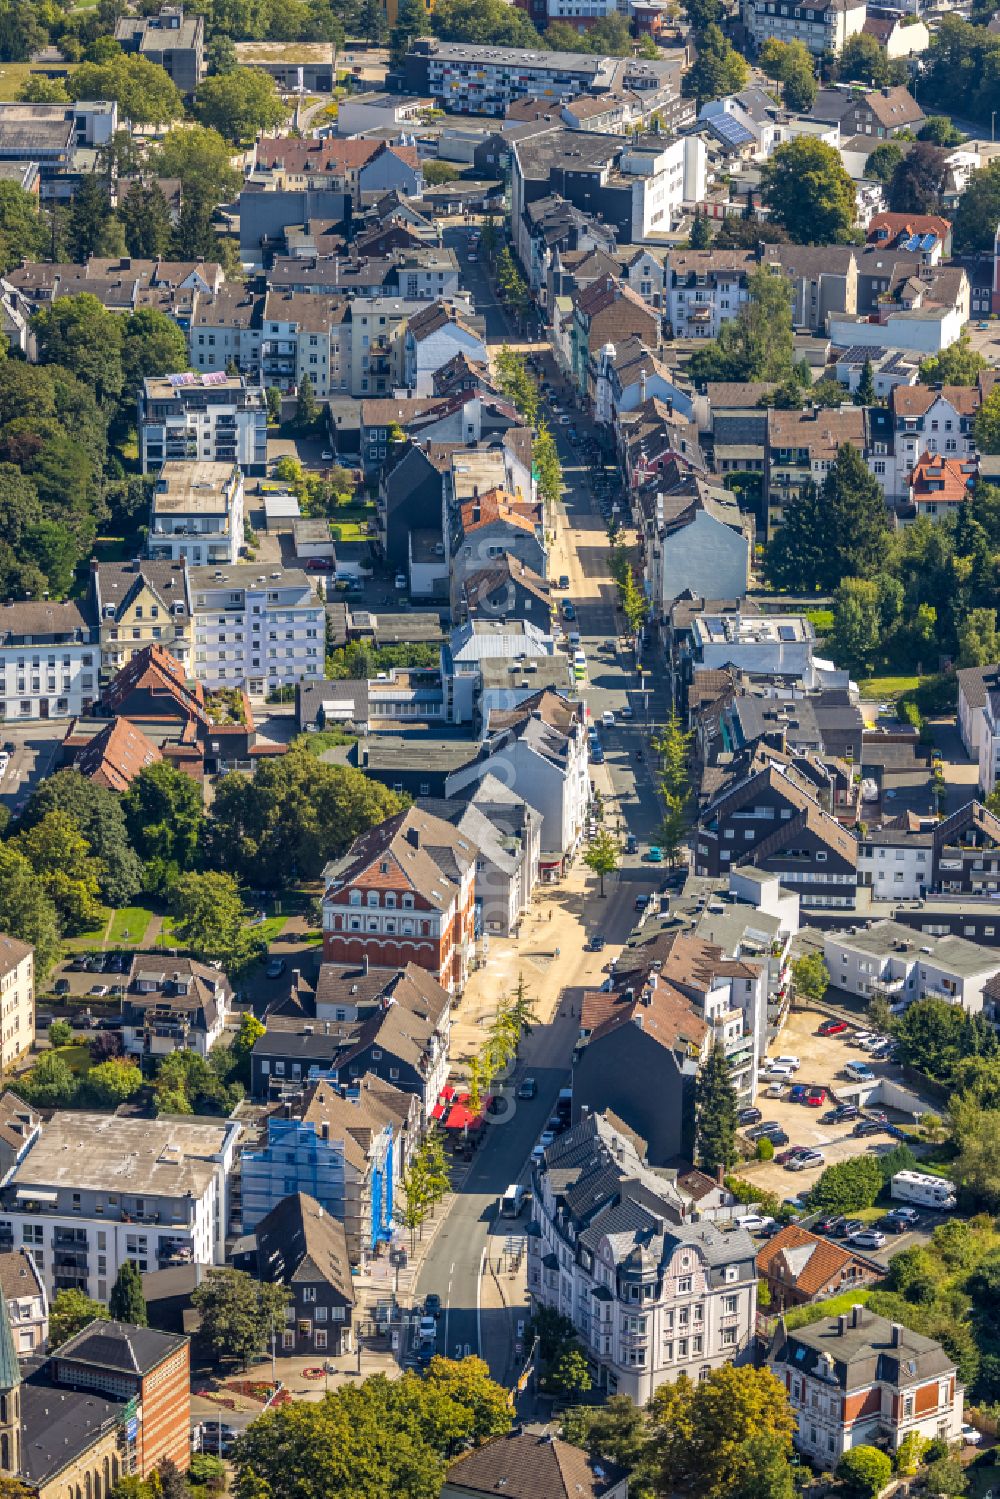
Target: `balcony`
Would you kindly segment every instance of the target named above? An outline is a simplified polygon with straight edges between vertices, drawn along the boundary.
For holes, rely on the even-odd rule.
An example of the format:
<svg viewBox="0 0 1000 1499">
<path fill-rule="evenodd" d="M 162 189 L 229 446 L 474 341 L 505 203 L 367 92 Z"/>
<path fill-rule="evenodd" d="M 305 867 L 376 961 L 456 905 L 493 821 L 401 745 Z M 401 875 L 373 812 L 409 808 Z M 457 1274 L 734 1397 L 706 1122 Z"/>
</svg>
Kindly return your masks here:
<svg viewBox="0 0 1000 1499">
<path fill-rule="evenodd" d="M 157 1247 L 156 1254 L 157 1260 L 160 1266 L 178 1265 L 191 1263 L 193 1258 L 193 1248 L 189 1240 L 173 1239 L 169 1240 L 161 1239 Z"/>
<path fill-rule="evenodd" d="M 87 1250 L 87 1237 L 86 1232 L 62 1228 L 58 1228 L 54 1231 L 53 1240 L 55 1249 L 66 1248 Z"/>
</svg>

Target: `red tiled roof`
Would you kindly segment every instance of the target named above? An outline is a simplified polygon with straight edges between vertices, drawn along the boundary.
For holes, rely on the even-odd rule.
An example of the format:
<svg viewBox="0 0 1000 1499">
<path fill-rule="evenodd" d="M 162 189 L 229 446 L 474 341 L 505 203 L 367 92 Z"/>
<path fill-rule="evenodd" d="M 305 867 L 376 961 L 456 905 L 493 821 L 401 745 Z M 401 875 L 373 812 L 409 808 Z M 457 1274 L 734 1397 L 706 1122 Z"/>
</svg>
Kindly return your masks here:
<svg viewBox="0 0 1000 1499">
<path fill-rule="evenodd" d="M 975 477 L 975 464 L 968 461 L 925 453 L 916 463 L 910 477 L 910 500 L 915 503 L 939 503 L 950 504 L 959 503 L 967 499 Z"/>
<path fill-rule="evenodd" d="M 117 792 L 125 792 L 145 767 L 160 761 L 163 757 L 158 749 L 146 737 L 138 727 L 125 717 L 118 717 L 98 733 L 77 757 L 76 769 L 97 783 Z"/>
</svg>

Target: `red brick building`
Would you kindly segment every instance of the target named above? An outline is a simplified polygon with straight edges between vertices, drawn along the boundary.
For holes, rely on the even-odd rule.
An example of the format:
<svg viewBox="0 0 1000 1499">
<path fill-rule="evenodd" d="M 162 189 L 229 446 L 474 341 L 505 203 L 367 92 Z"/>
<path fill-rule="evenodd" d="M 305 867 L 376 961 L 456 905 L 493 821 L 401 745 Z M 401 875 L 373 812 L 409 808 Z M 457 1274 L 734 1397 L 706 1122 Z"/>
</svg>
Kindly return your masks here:
<svg viewBox="0 0 1000 1499">
<path fill-rule="evenodd" d="M 475 941 L 475 892 L 476 848 L 468 838 L 446 821 L 413 807 L 359 836 L 344 857 L 328 865 L 324 872 L 325 892 L 323 904 L 324 958 L 329 961 L 393 967 L 413 963 L 430 972 L 451 994 L 463 989 Z"/>
<path fill-rule="evenodd" d="M 784 1228 L 761 1248 L 757 1256 L 758 1274 L 767 1284 L 771 1294 L 770 1308 L 776 1313 L 791 1307 L 830 1297 L 870 1284 L 884 1275 L 884 1270 L 875 1262 L 843 1245 L 791 1224 Z"/>
<path fill-rule="evenodd" d="M 844 1314 L 789 1331 L 780 1317 L 767 1364 L 785 1388 L 798 1425 L 794 1446 L 824 1469 L 833 1471 L 845 1451 L 860 1445 L 878 1445 L 893 1453 L 910 1432 L 951 1442 L 959 1438 L 963 1418 L 964 1390 L 958 1382 L 955 1363 L 938 1342 L 872 1314 L 860 1303 Z"/>
</svg>

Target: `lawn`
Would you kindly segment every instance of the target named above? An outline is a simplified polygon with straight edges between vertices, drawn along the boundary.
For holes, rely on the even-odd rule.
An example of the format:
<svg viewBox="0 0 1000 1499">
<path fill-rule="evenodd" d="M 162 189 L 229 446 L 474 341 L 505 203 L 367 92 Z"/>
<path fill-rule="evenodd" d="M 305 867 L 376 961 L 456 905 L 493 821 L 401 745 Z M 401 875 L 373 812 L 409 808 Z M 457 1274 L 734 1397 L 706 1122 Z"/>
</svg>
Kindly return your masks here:
<svg viewBox="0 0 1000 1499">
<path fill-rule="evenodd" d="M 163 921 L 160 935 L 157 941 L 157 947 L 180 947 L 184 945 L 174 933 L 175 918 L 166 915 Z"/>
<path fill-rule="evenodd" d="M 834 612 L 829 609 L 806 610 L 806 615 L 819 636 L 827 636 L 833 628 L 834 622 Z"/>
<path fill-rule="evenodd" d="M 924 678 L 913 676 L 887 676 L 868 679 L 859 683 L 859 691 L 862 698 L 879 700 L 894 699 L 919 687 Z"/>
<path fill-rule="evenodd" d="M 251 928 L 254 936 L 263 938 L 268 946 L 276 940 L 283 930 L 288 920 L 287 915 L 266 917 L 263 922 L 253 924 Z"/>
<path fill-rule="evenodd" d="M 988 1460 L 988 1454 L 984 1454 L 982 1459 L 972 1464 L 965 1470 L 969 1486 L 967 1492 L 968 1499 L 984 1499 L 988 1492 L 996 1494 L 1000 1485 L 1000 1469 L 995 1462 Z"/>
<path fill-rule="evenodd" d="M 362 542 L 370 538 L 367 527 L 351 521 L 332 523 L 332 533 L 334 541 L 349 542 Z"/>
<path fill-rule="evenodd" d="M 871 1294 L 871 1289 L 854 1289 L 825 1301 L 792 1308 L 784 1314 L 786 1325 L 790 1330 L 851 1311 L 853 1305 L 866 1303 Z"/>
<path fill-rule="evenodd" d="M 141 945 L 153 916 L 152 911 L 142 906 L 130 906 L 115 911 L 108 936 L 108 945 L 112 947 L 127 945 L 138 947 Z"/>
<path fill-rule="evenodd" d="M 66 64 L 48 66 L 23 62 L 8 62 L 0 65 L 0 101 L 6 102 L 16 100 L 28 77 L 33 74 L 63 74 L 69 70 Z"/>
<path fill-rule="evenodd" d="M 90 1070 L 91 1061 L 89 1047 L 86 1043 L 73 1042 L 68 1045 L 53 1049 L 60 1058 L 67 1063 L 74 1075 L 79 1077 L 86 1074 Z"/>
<path fill-rule="evenodd" d="M 104 908 L 99 924 L 90 930 L 67 939 L 65 945 L 69 951 L 88 951 L 103 946 L 105 933 L 107 925 L 113 914 L 109 908 Z"/>
</svg>

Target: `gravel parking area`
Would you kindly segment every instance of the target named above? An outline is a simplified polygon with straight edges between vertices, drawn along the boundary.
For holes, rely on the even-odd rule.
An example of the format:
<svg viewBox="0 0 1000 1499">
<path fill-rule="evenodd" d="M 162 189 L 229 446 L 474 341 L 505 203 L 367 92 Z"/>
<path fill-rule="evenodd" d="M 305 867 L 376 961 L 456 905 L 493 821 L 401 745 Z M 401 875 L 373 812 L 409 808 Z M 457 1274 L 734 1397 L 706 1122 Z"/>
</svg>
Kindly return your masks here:
<svg viewBox="0 0 1000 1499">
<path fill-rule="evenodd" d="M 853 1136 L 854 1120 L 841 1124 L 823 1123 L 823 1116 L 836 1105 L 837 1099 L 829 1096 L 831 1086 L 836 1090 L 847 1081 L 839 1075 L 847 1062 L 858 1059 L 869 1060 L 865 1052 L 851 1042 L 851 1034 L 822 1037 L 816 1033 L 825 1016 L 813 1011 L 793 1011 L 769 1055 L 795 1055 L 802 1061 L 794 1081 L 823 1086 L 828 1092 L 827 1101 L 819 1108 L 789 1101 L 790 1086 L 784 1087 L 782 1098 L 767 1097 L 767 1082 L 761 1081 L 756 1101 L 765 1121 L 777 1121 L 789 1136 L 790 1145 L 821 1149 L 827 1165 L 862 1154 L 882 1154 L 892 1148 L 896 1142 L 889 1135 Z M 821 1173 L 823 1167 L 791 1172 L 775 1162 L 752 1162 L 740 1169 L 747 1178 L 783 1198 L 807 1190 Z M 890 1071 L 887 1066 L 871 1062 L 872 1070 L 877 1074 Z"/>
</svg>

